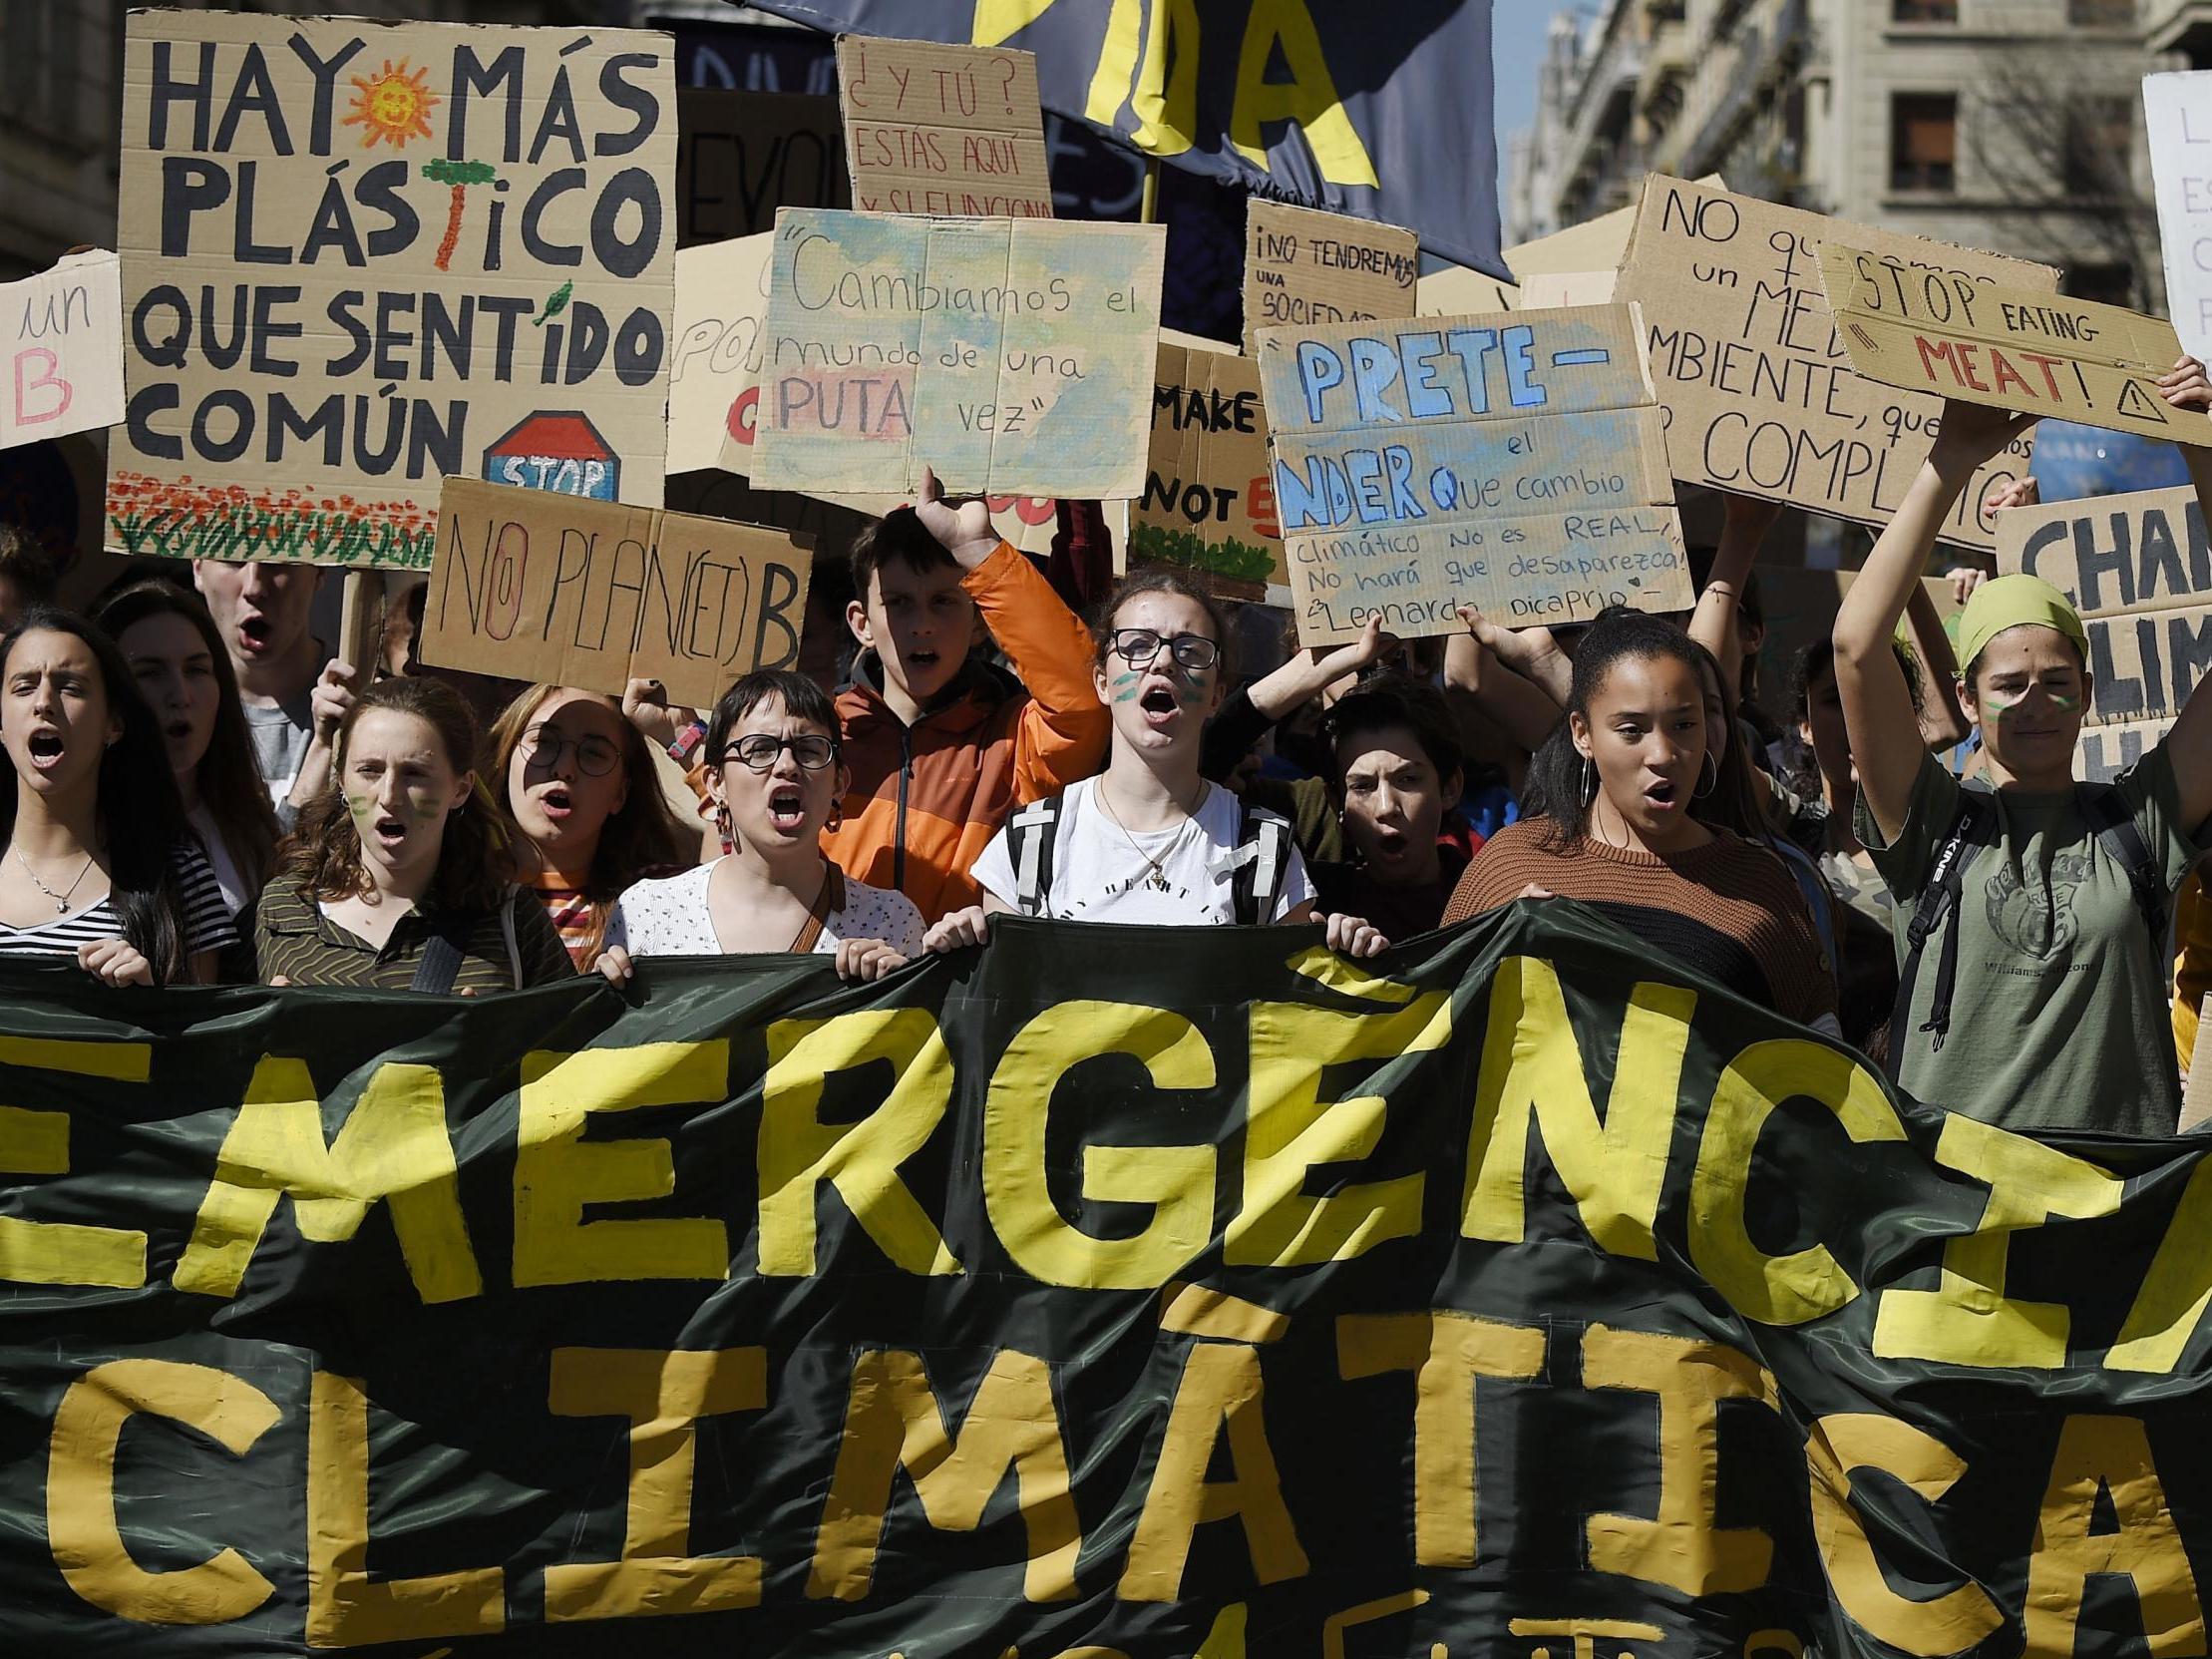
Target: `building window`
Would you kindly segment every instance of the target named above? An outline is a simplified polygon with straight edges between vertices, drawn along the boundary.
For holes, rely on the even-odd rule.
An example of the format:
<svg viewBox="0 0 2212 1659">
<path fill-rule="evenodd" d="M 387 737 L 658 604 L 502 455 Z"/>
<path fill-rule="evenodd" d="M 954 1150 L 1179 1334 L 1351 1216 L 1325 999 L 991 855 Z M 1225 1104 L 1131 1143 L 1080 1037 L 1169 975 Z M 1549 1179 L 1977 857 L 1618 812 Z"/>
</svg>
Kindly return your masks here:
<svg viewBox="0 0 2212 1659">
<path fill-rule="evenodd" d="M 1890 189 L 1899 192 L 1952 192 L 1956 187 L 1957 120 L 1958 100 L 1956 94 L 1899 94 L 1892 101 Z"/>
<path fill-rule="evenodd" d="M 2061 176 L 2063 191 L 2070 197 L 2106 197 L 2126 193 L 2132 171 L 2134 144 L 2133 101 L 2125 98 L 2097 97 L 2072 100 L 2061 112 Z"/>
<path fill-rule="evenodd" d="M 1958 23 L 1958 0 L 1893 0 L 1893 21 L 1899 23 L 1922 24 L 1947 24 L 1954 25 Z"/>
<path fill-rule="evenodd" d="M 2131 26 L 2135 22 L 2136 0 L 2067 0 L 2068 24 L 2079 27 L 2122 28 Z"/>
</svg>

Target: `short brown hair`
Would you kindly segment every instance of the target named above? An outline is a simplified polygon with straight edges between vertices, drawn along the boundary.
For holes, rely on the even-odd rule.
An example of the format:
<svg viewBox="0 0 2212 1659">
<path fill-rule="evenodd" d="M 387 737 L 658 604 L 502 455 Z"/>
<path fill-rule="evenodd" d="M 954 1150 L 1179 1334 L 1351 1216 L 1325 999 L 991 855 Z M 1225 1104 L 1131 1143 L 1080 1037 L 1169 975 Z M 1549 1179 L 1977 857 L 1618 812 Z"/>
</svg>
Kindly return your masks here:
<svg viewBox="0 0 2212 1659">
<path fill-rule="evenodd" d="M 431 726 L 457 775 L 476 773 L 482 739 L 475 715 L 460 693 L 436 678 L 395 676 L 377 680 L 365 688 L 341 721 L 333 747 L 330 781 L 300 815 L 297 829 L 283 851 L 283 874 L 295 878 L 301 891 L 314 899 L 336 900 L 363 895 L 370 889 L 357 829 L 346 803 L 341 781 L 348 742 L 360 718 L 376 708 L 414 716 Z M 502 905 L 520 874 L 513 849 L 518 833 L 480 777 L 465 807 L 449 816 L 430 893 L 441 908 L 459 912 L 490 912 Z"/>
<path fill-rule="evenodd" d="M 856 537 L 849 552 L 856 598 L 866 608 L 879 569 L 895 559 L 920 573 L 956 566 L 956 561 L 922 524 L 912 507 L 901 507 L 868 525 Z"/>
</svg>

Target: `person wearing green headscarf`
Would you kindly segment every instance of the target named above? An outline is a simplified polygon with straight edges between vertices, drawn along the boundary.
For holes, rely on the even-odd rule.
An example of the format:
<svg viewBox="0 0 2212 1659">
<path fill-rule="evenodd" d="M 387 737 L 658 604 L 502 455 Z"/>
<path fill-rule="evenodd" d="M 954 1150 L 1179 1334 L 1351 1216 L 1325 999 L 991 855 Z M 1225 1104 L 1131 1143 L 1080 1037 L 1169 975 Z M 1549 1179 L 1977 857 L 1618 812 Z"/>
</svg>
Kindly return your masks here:
<svg viewBox="0 0 2212 1659">
<path fill-rule="evenodd" d="M 2005 1128 L 2166 1136 L 2175 1131 L 2180 1101 L 2168 1022 L 2166 923 L 2174 892 L 2200 854 L 2194 831 L 2212 815 L 2212 695 L 2200 684 L 2167 737 L 2111 785 L 2075 781 L 2075 746 L 2094 693 L 2086 630 L 2068 596 L 2035 577 L 2010 576 L 1983 583 L 1961 613 L 1957 646 L 1961 703 L 1981 733 L 1987 783 L 1961 784 L 1925 747 L 1891 634 L 1944 527 L 1976 472 L 2035 418 L 1950 402 L 1930 453 L 1841 607 L 1833 630 L 1836 675 L 1858 784 L 1857 831 L 1894 898 L 1901 990 L 1890 1032 L 1890 1069 L 1914 1095 Z M 2185 357 L 2157 383 L 2181 430 L 2195 429 L 2201 442 L 2181 445 L 2201 502 L 2212 502 L 2212 386 L 2201 363 Z"/>
</svg>

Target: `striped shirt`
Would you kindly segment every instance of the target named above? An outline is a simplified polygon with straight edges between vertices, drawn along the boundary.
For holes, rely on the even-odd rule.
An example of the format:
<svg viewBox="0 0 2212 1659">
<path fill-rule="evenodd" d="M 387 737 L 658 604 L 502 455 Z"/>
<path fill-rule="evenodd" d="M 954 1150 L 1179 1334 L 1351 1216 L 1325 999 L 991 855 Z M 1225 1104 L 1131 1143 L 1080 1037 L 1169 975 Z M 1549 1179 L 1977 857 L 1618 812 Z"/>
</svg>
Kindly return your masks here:
<svg viewBox="0 0 2212 1659">
<path fill-rule="evenodd" d="M 1708 845 L 1667 856 L 1614 847 L 1583 836 L 1562 852 L 1547 851 L 1541 843 L 1553 825 L 1541 818 L 1513 824 L 1492 837 L 1470 863 L 1443 917 L 1446 926 L 1511 902 L 1531 883 L 1561 897 L 1583 901 L 1654 950 L 1798 1023 L 1832 1030 L 1837 1007 L 1834 979 L 1797 882 L 1773 853 L 1720 829 Z"/>
<path fill-rule="evenodd" d="M 264 889 L 255 916 L 255 956 L 263 984 L 281 980 L 298 985 L 410 990 L 433 933 L 431 919 L 414 907 L 399 918 L 384 945 L 374 945 L 331 920 L 313 897 L 300 890 L 297 873 L 281 873 Z M 462 965 L 453 992 L 489 993 L 569 980 L 576 973 L 542 905 L 517 889 L 500 908 L 467 915 Z"/>
<path fill-rule="evenodd" d="M 578 972 L 588 971 L 592 966 L 595 923 L 592 903 L 570 877 L 546 869 L 524 878 L 523 888 L 539 900 Z"/>
<path fill-rule="evenodd" d="M 172 847 L 171 860 L 180 907 L 180 927 L 186 957 L 221 950 L 236 943 L 238 936 L 213 869 L 198 845 L 186 842 Z M 76 912 L 20 927 L 0 922 L 0 955 L 75 960 L 80 946 L 124 937 L 123 921 L 111 894 Z"/>
</svg>

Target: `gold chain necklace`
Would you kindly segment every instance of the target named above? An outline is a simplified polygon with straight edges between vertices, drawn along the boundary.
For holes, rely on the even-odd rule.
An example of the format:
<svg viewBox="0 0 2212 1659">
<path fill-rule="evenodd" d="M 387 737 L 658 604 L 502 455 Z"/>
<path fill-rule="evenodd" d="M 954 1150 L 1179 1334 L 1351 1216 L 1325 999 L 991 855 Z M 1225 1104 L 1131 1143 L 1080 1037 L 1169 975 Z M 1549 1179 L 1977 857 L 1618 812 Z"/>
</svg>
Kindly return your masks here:
<svg viewBox="0 0 2212 1659">
<path fill-rule="evenodd" d="M 1163 894 L 1171 889 L 1162 868 L 1165 859 L 1173 853 L 1180 840 L 1182 832 L 1195 822 L 1195 814 L 1212 785 L 1203 779 L 1199 794 L 1191 807 L 1182 809 L 1180 802 L 1174 803 L 1185 812 L 1185 819 L 1159 855 L 1148 854 L 1120 818 L 1107 791 L 1105 778 L 1101 775 L 1096 791 L 1099 803 L 1133 850 L 1147 865 L 1147 873 L 1140 884 Z"/>
</svg>

